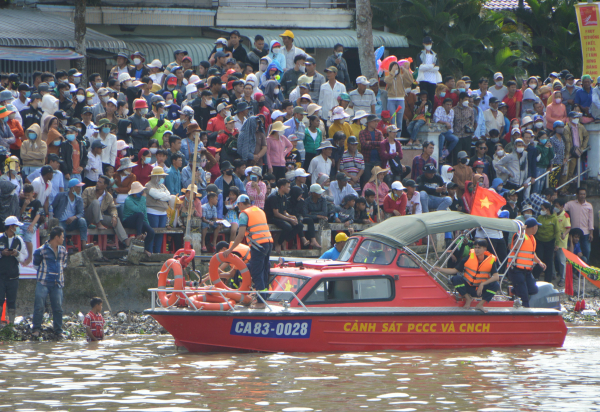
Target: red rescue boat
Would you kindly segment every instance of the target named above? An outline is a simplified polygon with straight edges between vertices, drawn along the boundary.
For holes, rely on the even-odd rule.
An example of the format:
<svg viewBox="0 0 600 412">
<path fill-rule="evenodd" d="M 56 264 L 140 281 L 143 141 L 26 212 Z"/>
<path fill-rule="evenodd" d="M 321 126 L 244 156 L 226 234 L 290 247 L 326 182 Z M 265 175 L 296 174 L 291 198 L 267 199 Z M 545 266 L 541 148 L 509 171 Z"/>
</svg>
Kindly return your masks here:
<svg viewBox="0 0 600 412">
<path fill-rule="evenodd" d="M 271 269 L 270 295 L 264 310 L 253 310 L 241 305 L 231 305 L 223 311 L 200 310 L 188 307 L 157 307 L 155 294 L 166 289 L 152 289 L 153 307 L 144 312 L 151 315 L 172 334 L 178 344 L 193 352 L 304 352 L 402 350 L 414 349 L 525 346 L 562 346 L 567 330 L 559 310 L 547 308 L 522 308 L 502 291 L 487 305 L 488 313 L 466 308 L 446 277 L 435 270 L 434 266 L 444 265 L 450 257 L 474 231 L 497 230 L 516 233 L 515 249 L 519 250 L 524 233 L 523 225 L 518 221 L 484 218 L 452 212 L 436 212 L 427 214 L 391 218 L 350 238 L 337 261 L 292 262 Z M 435 250 L 434 233 L 460 232 L 449 247 L 439 253 Z M 410 246 L 423 237 L 428 239 L 427 246 Z"/>
</svg>

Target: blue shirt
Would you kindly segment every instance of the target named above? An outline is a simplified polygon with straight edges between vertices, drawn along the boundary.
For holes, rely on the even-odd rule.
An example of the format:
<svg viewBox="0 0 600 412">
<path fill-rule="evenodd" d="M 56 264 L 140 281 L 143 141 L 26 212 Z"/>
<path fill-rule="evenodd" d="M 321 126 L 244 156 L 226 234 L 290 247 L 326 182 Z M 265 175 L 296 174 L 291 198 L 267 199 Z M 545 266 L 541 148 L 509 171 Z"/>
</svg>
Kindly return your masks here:
<svg viewBox="0 0 600 412">
<path fill-rule="evenodd" d="M 218 194 L 217 215 L 217 219 L 223 219 L 223 197 L 222 192 Z M 201 200 L 201 204 L 204 205 L 208 203 L 208 196 L 204 196 Z"/>
<path fill-rule="evenodd" d="M 170 167 L 167 175 L 165 178 L 164 184 L 172 195 L 179 195 L 181 191 L 182 186 L 181 185 L 181 174 L 178 169 L 174 167 Z"/>
<path fill-rule="evenodd" d="M 592 88 L 590 88 L 590 93 L 587 92 L 582 88 L 575 93 L 574 104 L 578 104 L 582 107 L 590 107 L 592 103 Z"/>
<path fill-rule="evenodd" d="M 340 253 L 335 246 L 325 252 L 320 258 L 321 259 L 328 259 L 335 260 L 339 257 Z"/>
<path fill-rule="evenodd" d="M 578 243 L 574 244 L 573 254 L 577 255 L 582 252 L 579 241 Z"/>
<path fill-rule="evenodd" d="M 68 218 L 76 215 L 76 202 L 77 198 L 75 198 L 72 202 L 69 198 L 67 204 L 67 205 L 63 214 L 60 218 L 59 221 L 66 221 Z"/>
</svg>

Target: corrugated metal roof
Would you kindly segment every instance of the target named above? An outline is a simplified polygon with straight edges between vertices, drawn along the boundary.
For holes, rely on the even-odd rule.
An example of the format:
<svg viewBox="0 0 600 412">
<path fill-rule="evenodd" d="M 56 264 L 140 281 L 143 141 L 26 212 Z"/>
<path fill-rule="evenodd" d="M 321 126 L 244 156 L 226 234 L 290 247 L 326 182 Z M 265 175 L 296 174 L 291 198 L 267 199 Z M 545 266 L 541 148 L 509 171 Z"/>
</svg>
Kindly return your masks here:
<svg viewBox="0 0 600 412">
<path fill-rule="evenodd" d="M 293 30 L 294 36 L 294 44 L 301 48 L 332 48 L 335 44 L 339 43 L 343 45 L 347 48 L 358 48 L 356 31 L 347 29 L 345 30 L 327 30 L 315 29 L 313 30 Z M 383 45 L 386 47 L 409 47 L 408 42 L 405 36 L 379 31 L 373 31 L 373 41 L 375 48 Z M 275 30 L 271 29 L 251 28 L 236 28 L 242 35 L 250 40 L 249 44 L 253 44 L 256 35 L 261 34 L 267 43 L 273 40 L 278 40 L 282 39 L 278 36 L 286 30 L 280 29 Z M 229 34 L 234 28 L 219 28 L 211 28 L 219 33 Z"/>
<path fill-rule="evenodd" d="M 3 9 L 0 13 L 0 45 L 4 46 L 21 47 L 26 46 L 35 47 L 76 48 L 74 32 L 74 23 L 68 19 L 54 15 L 44 13 L 34 9 Z M 86 34 L 87 47 L 111 50 L 120 50 L 126 45 L 117 39 L 88 28 Z"/>
<path fill-rule="evenodd" d="M 141 51 L 146 57 L 147 64 L 154 59 L 158 59 L 165 65 L 174 60 L 173 52 L 178 49 L 182 49 L 187 50 L 189 55 L 192 59 L 194 65 L 197 65 L 200 61 L 208 59 L 213 48 L 215 39 L 199 38 L 157 38 L 139 37 L 121 37 L 126 46 L 125 49 L 132 53 L 135 51 Z"/>
</svg>

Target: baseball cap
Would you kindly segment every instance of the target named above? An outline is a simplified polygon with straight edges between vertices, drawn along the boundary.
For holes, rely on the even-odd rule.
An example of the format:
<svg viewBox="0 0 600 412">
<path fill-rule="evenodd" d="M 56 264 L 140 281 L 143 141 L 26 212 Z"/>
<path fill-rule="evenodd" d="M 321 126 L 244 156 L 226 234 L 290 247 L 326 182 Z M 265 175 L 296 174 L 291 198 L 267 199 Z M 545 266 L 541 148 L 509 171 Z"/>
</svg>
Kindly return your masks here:
<svg viewBox="0 0 600 412">
<path fill-rule="evenodd" d="M 49 165 L 46 165 L 41 168 L 41 170 L 40 175 L 42 176 L 48 174 L 48 173 L 52 173 L 54 172 L 53 168 Z"/>
<path fill-rule="evenodd" d="M 326 191 L 317 183 L 310 185 L 310 192 L 313 193 L 321 194 Z"/>
<path fill-rule="evenodd" d="M 99 148 L 106 148 L 107 146 L 101 140 L 97 139 L 92 142 L 91 147 L 92 149 Z"/>
<path fill-rule="evenodd" d="M 341 242 L 345 242 L 348 240 L 348 236 L 343 232 L 339 232 L 335 237 L 335 242 L 337 243 Z"/>
<path fill-rule="evenodd" d="M 364 76 L 359 76 L 356 80 L 356 84 L 359 85 L 357 84 L 368 85 L 366 86 L 370 85 L 369 80 Z"/>
<path fill-rule="evenodd" d="M 465 151 L 461 151 L 457 154 L 457 158 L 460 159 L 467 157 L 468 157 L 467 153 Z"/>
<path fill-rule="evenodd" d="M 49 155 L 48 153 L 48 161 L 60 161 L 60 158 L 58 154 L 54 153 L 50 153 Z"/>
<path fill-rule="evenodd" d="M 396 181 L 392 183 L 391 188 L 391 189 L 398 190 L 405 190 L 405 188 L 400 181 Z"/>
<path fill-rule="evenodd" d="M 499 99 L 495 97 L 491 97 L 489 100 L 489 104 L 495 103 L 499 101 Z"/>
<path fill-rule="evenodd" d="M 357 138 L 354 136 L 349 136 L 347 140 L 347 144 L 358 144 Z"/>
<path fill-rule="evenodd" d="M 240 203 L 248 203 L 250 202 L 250 198 L 247 195 L 243 194 L 239 196 L 238 196 L 237 200 L 235 204 L 236 206 Z"/>
<path fill-rule="evenodd" d="M 503 76 L 501 72 L 496 72 L 493 77 L 495 81 L 496 80 L 500 78 L 502 78 L 503 80 Z"/>
<path fill-rule="evenodd" d="M 217 107 L 217 112 L 219 112 L 227 108 L 231 107 L 232 106 L 224 102 L 221 102 Z"/>
<path fill-rule="evenodd" d="M 187 116 L 194 116 L 194 111 L 191 107 L 187 106 L 186 106 L 179 111 L 177 111 L 181 114 L 183 114 Z"/>
<path fill-rule="evenodd" d="M 4 223 L 5 226 L 10 226 L 12 225 L 21 226 L 24 224 L 20 222 L 16 216 L 10 216 L 8 217 L 7 217 Z"/>
<path fill-rule="evenodd" d="M 525 144 L 523 139 L 519 138 L 517 138 L 516 140 L 515 138 L 514 144 L 516 145 L 517 143 L 521 143 Z"/>
<path fill-rule="evenodd" d="M 218 58 L 227 57 L 227 54 L 222 51 L 219 51 L 215 53 L 215 58 Z"/>
<path fill-rule="evenodd" d="M 433 164 L 429 163 L 424 166 L 424 172 L 431 172 L 435 173 L 436 172 L 436 168 Z"/>
<path fill-rule="evenodd" d="M 302 106 L 295 106 L 293 110 L 293 114 L 299 114 L 308 115 Z"/>
<path fill-rule="evenodd" d="M 294 176 L 297 177 L 306 177 L 310 176 L 310 174 L 305 172 L 305 171 L 303 168 L 299 168 L 294 171 Z"/>
<path fill-rule="evenodd" d="M 535 218 L 531 217 L 532 218 L 528 218 L 525 222 L 526 227 L 529 228 L 537 226 L 541 226 L 542 224 L 538 222 Z"/>
<path fill-rule="evenodd" d="M 80 187 L 85 185 L 85 184 L 81 182 L 77 179 L 75 178 L 71 178 L 68 183 L 68 187 L 69 189 L 73 187 L 79 186 Z"/>
<path fill-rule="evenodd" d="M 323 71 L 328 72 L 332 72 L 337 74 L 338 72 L 338 71 L 337 67 L 333 66 L 331 66 L 327 68 Z"/>
<path fill-rule="evenodd" d="M 347 181 L 348 179 L 348 178 L 345 173 L 341 172 L 338 172 L 336 175 L 336 180 L 341 181 Z"/>
<path fill-rule="evenodd" d="M 410 179 L 409 179 L 405 181 L 404 184 L 405 187 L 416 187 L 416 182 L 414 180 Z"/>
</svg>

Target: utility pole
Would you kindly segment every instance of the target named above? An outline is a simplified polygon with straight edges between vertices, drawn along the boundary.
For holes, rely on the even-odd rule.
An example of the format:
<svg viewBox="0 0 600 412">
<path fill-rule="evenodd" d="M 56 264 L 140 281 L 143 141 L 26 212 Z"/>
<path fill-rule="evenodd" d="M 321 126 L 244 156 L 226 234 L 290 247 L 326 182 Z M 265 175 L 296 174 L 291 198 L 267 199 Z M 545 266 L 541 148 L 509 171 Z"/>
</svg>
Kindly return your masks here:
<svg viewBox="0 0 600 412">
<path fill-rule="evenodd" d="M 86 62 L 86 43 L 85 39 L 86 33 L 86 4 L 87 0 L 75 0 L 75 12 L 74 16 L 75 34 L 74 32 L 76 43 L 77 43 L 76 52 L 84 56 L 84 57 L 76 61 L 77 69 L 83 74 L 83 79 L 87 79 Z"/>
<path fill-rule="evenodd" d="M 370 3 L 370 0 L 356 0 L 356 25 L 358 48 L 361 71 L 361 73 L 369 79 L 377 76 L 375 65 L 374 48 L 372 32 L 372 11 Z"/>
</svg>

